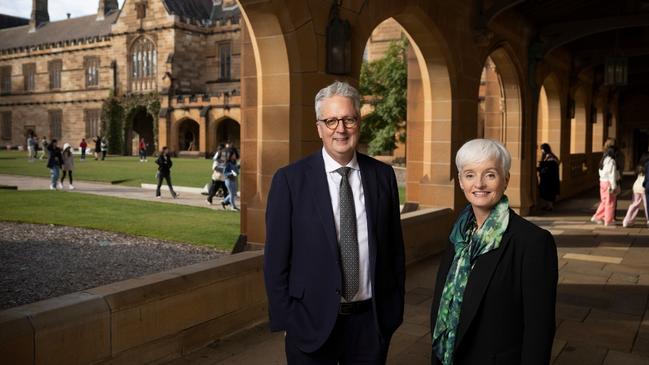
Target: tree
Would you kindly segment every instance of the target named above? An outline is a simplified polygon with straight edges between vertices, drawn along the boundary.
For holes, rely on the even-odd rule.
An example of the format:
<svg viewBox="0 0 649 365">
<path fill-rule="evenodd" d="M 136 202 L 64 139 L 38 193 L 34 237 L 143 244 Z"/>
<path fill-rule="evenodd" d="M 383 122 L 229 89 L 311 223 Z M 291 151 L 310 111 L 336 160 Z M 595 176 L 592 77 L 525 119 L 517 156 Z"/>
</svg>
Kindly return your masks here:
<svg viewBox="0 0 649 365">
<path fill-rule="evenodd" d="M 361 67 L 360 84 L 359 90 L 362 96 L 362 103 L 371 105 L 373 111 L 365 117 L 361 125 L 361 142 L 368 143 L 368 152 L 372 155 L 390 152 L 396 148 L 397 142 L 405 143 L 406 138 L 405 131 L 405 126 L 407 107 L 407 60 L 406 53 L 409 41 L 403 36 L 401 40 L 391 42 L 384 57 L 372 62 L 364 62 Z"/>
</svg>

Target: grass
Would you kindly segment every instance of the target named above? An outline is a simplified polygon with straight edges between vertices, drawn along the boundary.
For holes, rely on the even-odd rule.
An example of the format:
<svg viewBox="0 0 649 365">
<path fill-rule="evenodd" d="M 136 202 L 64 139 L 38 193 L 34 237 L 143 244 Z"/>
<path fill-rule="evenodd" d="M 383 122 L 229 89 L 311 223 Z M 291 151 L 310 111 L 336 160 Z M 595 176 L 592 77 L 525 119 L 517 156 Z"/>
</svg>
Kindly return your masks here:
<svg viewBox="0 0 649 365">
<path fill-rule="evenodd" d="M 406 190 L 405 186 L 400 186 L 398 187 L 399 195 L 399 200 L 400 204 L 404 204 L 406 200 L 405 199 L 406 195 Z"/>
<path fill-rule="evenodd" d="M 130 186 L 138 186 L 142 183 L 156 183 L 155 174 L 157 170 L 154 157 L 150 157 L 147 163 L 141 163 L 137 156 L 108 156 L 105 161 L 95 161 L 91 155 L 85 161 L 81 161 L 79 155 L 75 155 L 75 164 L 74 175 L 75 179 L 93 181 L 108 182 Z M 172 177 L 173 185 L 196 187 L 202 187 L 210 181 L 212 161 L 204 158 L 193 159 L 185 158 L 173 158 Z M 0 151 L 0 174 L 19 175 L 43 177 L 49 177 L 49 169 L 46 169 L 46 160 L 27 161 L 27 152 L 13 151 Z"/>
<path fill-rule="evenodd" d="M 8 221 L 71 226 L 97 229 L 199 245 L 230 251 L 239 236 L 239 215 L 231 212 L 179 205 L 57 191 L 14 191 L 0 189 L 0 220 Z"/>
</svg>

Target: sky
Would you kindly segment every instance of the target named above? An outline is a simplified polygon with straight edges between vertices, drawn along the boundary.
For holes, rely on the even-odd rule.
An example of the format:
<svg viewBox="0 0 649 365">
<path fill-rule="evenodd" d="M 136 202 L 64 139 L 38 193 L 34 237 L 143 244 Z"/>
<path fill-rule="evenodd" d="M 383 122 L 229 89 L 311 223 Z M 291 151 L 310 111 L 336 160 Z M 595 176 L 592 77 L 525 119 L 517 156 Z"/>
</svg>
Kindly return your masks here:
<svg viewBox="0 0 649 365">
<path fill-rule="evenodd" d="M 71 13 L 71 17 L 77 17 L 97 13 L 99 0 L 48 0 L 48 8 L 51 21 L 59 20 L 67 18 L 66 13 Z M 0 14 L 4 14 L 26 18 L 30 18 L 31 12 L 32 0 L 0 0 Z M 120 8 L 125 0 L 118 0 Z"/>
</svg>

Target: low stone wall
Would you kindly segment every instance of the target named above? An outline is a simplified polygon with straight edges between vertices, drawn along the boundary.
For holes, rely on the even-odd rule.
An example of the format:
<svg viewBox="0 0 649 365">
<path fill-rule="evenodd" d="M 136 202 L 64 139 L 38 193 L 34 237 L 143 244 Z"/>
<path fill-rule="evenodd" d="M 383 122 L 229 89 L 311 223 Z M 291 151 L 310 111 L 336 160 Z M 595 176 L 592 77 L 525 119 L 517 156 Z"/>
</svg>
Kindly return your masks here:
<svg viewBox="0 0 649 365">
<path fill-rule="evenodd" d="M 0 312 L 0 362 L 8 364 L 137 364 L 168 361 L 205 346 L 215 340 L 267 320 L 267 307 L 263 277 L 263 251 L 246 252 L 139 278 L 124 281 L 10 309 Z M 441 251 L 445 248 L 452 218 L 451 209 L 423 210 L 402 215 L 407 263 L 411 263 Z"/>
</svg>

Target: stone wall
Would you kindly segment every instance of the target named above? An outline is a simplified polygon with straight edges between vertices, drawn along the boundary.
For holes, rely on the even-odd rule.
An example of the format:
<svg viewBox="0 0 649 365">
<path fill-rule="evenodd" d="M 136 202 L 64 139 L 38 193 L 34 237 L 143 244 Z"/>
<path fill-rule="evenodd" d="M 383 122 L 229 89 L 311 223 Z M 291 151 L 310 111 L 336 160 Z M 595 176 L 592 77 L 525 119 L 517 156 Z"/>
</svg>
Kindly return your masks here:
<svg viewBox="0 0 649 365">
<path fill-rule="evenodd" d="M 267 320 L 267 305 L 263 277 L 263 251 L 253 251 L 233 255 L 169 271 L 124 281 L 31 304 L 0 311 L 0 358 L 6 364 L 131 364 L 158 363 L 171 360 L 203 347 L 214 341 Z M 413 212 L 401 215 L 406 251 L 406 263 L 410 264 L 445 250 L 453 216 L 450 209 Z"/>
</svg>

